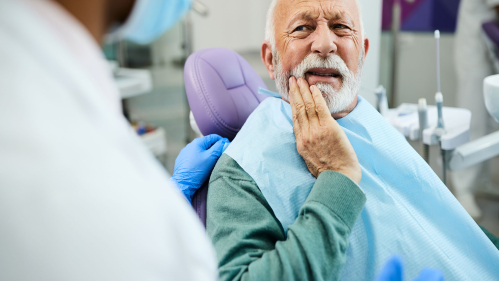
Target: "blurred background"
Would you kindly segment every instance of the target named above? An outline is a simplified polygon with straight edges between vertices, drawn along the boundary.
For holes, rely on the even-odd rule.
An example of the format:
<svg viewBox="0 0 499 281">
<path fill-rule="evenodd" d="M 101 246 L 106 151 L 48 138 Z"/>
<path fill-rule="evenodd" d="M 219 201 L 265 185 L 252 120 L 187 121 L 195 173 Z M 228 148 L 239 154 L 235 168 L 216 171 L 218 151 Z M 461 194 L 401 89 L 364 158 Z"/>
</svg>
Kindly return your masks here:
<svg viewBox="0 0 499 281">
<path fill-rule="evenodd" d="M 195 137 L 189 123 L 189 109 L 183 83 L 183 67 L 186 59 L 192 52 L 206 48 L 221 47 L 232 49 L 244 57 L 262 78 L 270 90 L 276 90 L 274 82 L 269 77 L 260 58 L 260 47 L 264 39 L 266 15 L 271 0 L 202 0 L 203 7 L 189 13 L 186 18 L 161 38 L 149 46 L 139 46 L 126 41 L 103 46 L 107 59 L 117 62 L 118 67 L 136 70 L 148 70 L 152 76 L 152 90 L 131 90 L 123 95 L 123 103 L 127 117 L 138 127 L 151 128 L 161 128 L 160 137 L 155 140 L 150 139 L 152 150 L 169 171 L 173 171 L 175 159 L 182 148 Z M 434 30 L 439 29 L 441 33 L 441 86 L 445 101 L 445 106 L 456 107 L 458 82 L 454 55 L 458 15 L 460 0 L 381 0 L 360 0 L 363 11 L 366 34 L 370 39 L 371 46 L 367 57 L 360 94 L 372 104 L 376 104 L 375 88 L 381 85 L 385 88 L 390 109 L 405 103 L 417 104 L 420 98 L 426 98 L 429 104 L 433 104 L 437 86 Z M 483 182 L 474 187 L 477 203 L 483 212 L 476 220 L 493 233 L 499 235 L 499 194 L 497 186 L 499 182 L 499 157 L 490 160 Z M 442 161 L 438 146 L 431 146 L 430 165 L 438 175 L 442 177 Z M 416 150 L 420 150 L 419 142 L 410 141 Z M 453 192 L 453 183 L 450 178 L 446 184 Z M 493 129 L 497 130 L 497 124 L 490 122 Z"/>
</svg>

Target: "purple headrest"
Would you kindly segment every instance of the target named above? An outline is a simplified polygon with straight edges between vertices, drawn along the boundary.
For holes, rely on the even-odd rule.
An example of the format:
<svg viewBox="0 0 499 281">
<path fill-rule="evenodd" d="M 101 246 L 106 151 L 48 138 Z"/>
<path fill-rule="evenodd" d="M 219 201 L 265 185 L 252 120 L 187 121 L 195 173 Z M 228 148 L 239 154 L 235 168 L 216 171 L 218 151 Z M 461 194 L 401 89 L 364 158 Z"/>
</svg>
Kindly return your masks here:
<svg viewBox="0 0 499 281">
<path fill-rule="evenodd" d="M 494 44 L 496 48 L 496 50 L 499 46 L 499 26 L 496 20 L 494 20 L 492 21 L 483 23 L 482 26 L 483 31 L 484 31 L 487 36 Z M 499 58 L 499 49 L 497 54 Z"/>
<path fill-rule="evenodd" d="M 499 46 L 499 26 L 496 20 L 493 21 L 482 23 L 482 27 L 484 31 L 490 40 L 495 43 L 496 46 Z"/>
<path fill-rule="evenodd" d="M 221 48 L 200 50 L 191 55 L 186 62 L 184 71 L 186 92 L 191 110 L 202 135 L 217 134 L 230 140 L 236 136 L 248 117 L 266 96 L 258 94 L 258 87 L 267 89 L 263 81 L 248 63 L 239 55 L 233 51 Z"/>
</svg>

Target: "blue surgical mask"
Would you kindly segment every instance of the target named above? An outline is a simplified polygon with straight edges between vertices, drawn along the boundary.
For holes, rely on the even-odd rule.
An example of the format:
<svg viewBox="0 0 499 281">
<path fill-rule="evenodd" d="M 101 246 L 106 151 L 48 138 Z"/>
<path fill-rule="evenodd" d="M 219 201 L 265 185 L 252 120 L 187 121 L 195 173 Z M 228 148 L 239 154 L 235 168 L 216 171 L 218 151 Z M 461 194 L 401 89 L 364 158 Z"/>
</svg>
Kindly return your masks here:
<svg viewBox="0 0 499 281">
<path fill-rule="evenodd" d="M 136 0 L 133 10 L 126 23 L 110 36 L 116 36 L 122 39 L 126 39 L 138 44 L 148 44 L 159 38 L 164 33 L 175 25 L 188 11 L 191 5 L 191 0 Z"/>
</svg>

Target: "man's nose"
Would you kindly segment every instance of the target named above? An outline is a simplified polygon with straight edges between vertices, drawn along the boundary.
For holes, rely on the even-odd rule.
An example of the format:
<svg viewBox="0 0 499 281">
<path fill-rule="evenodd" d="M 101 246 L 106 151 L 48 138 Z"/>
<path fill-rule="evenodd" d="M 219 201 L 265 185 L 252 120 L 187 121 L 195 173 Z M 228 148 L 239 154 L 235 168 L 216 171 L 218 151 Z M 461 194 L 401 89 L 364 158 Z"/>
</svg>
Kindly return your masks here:
<svg viewBox="0 0 499 281">
<path fill-rule="evenodd" d="M 336 34 L 328 27 L 323 26 L 319 26 L 315 31 L 316 35 L 314 42 L 312 44 L 312 52 L 321 56 L 325 57 L 332 53 L 335 53 L 337 50 L 337 46 L 335 42 Z"/>
</svg>

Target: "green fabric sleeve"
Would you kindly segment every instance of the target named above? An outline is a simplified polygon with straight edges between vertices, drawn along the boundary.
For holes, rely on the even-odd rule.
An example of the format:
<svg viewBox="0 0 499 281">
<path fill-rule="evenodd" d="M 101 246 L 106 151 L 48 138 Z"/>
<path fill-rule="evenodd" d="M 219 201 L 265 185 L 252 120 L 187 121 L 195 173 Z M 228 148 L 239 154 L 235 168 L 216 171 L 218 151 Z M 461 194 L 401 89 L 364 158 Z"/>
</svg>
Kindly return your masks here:
<svg viewBox="0 0 499 281">
<path fill-rule="evenodd" d="M 479 226 L 485 234 L 488 237 L 498 250 L 499 250 L 499 238 L 495 236 L 486 229 L 484 227 L 480 226 Z"/>
<path fill-rule="evenodd" d="M 230 157 L 224 154 L 218 162 L 210 180 L 207 207 L 207 231 L 213 242 L 218 256 L 220 280 L 337 280 L 344 264 L 351 230 L 362 210 L 366 201 L 365 195 L 357 185 L 343 174 L 331 171 L 321 173 L 305 203 L 300 210 L 298 218 L 288 229 L 287 238 L 281 225 L 253 179 Z"/>
</svg>

